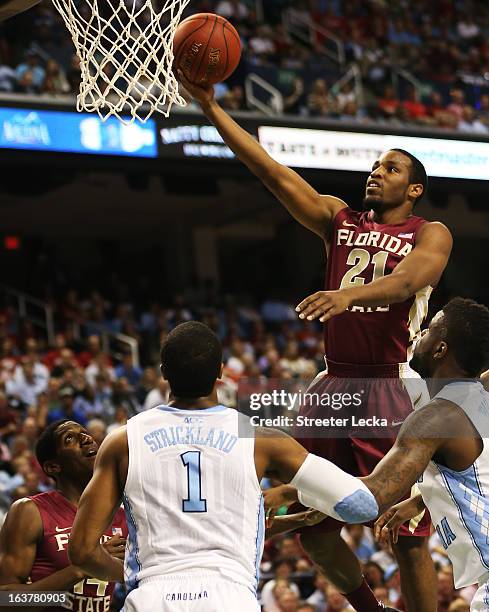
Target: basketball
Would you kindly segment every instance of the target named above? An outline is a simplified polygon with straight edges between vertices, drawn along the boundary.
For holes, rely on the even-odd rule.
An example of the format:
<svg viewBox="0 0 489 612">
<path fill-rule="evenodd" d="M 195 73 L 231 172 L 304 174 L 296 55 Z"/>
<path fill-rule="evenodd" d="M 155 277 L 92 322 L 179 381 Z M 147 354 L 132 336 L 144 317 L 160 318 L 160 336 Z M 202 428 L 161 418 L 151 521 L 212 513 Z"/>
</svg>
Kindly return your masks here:
<svg viewBox="0 0 489 612">
<path fill-rule="evenodd" d="M 186 19 L 178 26 L 174 39 L 174 66 L 180 69 L 190 82 L 199 85 L 212 85 L 225 80 L 237 69 L 241 56 L 241 42 L 238 33 L 231 23 L 221 16 L 210 13 L 200 13 Z"/>
</svg>

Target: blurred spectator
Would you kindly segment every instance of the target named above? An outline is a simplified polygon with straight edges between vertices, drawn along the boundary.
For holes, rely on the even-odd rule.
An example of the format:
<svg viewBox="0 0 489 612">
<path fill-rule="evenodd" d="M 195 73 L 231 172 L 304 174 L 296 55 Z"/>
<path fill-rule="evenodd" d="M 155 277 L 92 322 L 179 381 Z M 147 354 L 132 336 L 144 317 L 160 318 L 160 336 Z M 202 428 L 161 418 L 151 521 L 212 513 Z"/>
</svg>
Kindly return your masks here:
<svg viewBox="0 0 489 612">
<path fill-rule="evenodd" d="M 40 358 L 39 347 L 37 340 L 31 337 L 26 340 L 25 347 L 25 356 L 23 357 L 23 361 L 29 361 L 33 366 L 33 371 L 35 379 L 47 386 L 50 375 L 48 368 L 43 364 Z M 23 382 L 23 370 L 18 365 L 14 373 L 14 378 L 19 382 Z"/>
<path fill-rule="evenodd" d="M 438 572 L 438 612 L 448 612 L 451 603 L 457 598 L 454 586 L 453 573 L 450 568 L 444 568 Z"/>
<path fill-rule="evenodd" d="M 115 368 L 115 374 L 117 378 L 125 377 L 130 385 L 135 389 L 138 385 L 143 373 L 142 369 L 139 366 L 135 366 L 132 352 L 128 350 L 123 354 L 122 363 Z"/>
<path fill-rule="evenodd" d="M 87 350 L 81 352 L 78 356 L 78 361 L 82 367 L 86 367 L 92 363 L 98 357 L 103 353 L 101 345 L 101 338 L 97 335 L 90 335 L 87 340 Z"/>
<path fill-rule="evenodd" d="M 313 84 L 307 99 L 307 107 L 310 115 L 315 116 L 324 117 L 331 113 L 333 107 L 332 107 L 326 82 L 324 79 L 316 79 Z"/>
<path fill-rule="evenodd" d="M 388 589 L 388 596 L 390 601 L 392 601 L 395 606 L 399 606 L 399 602 L 401 595 L 400 574 L 398 566 L 394 562 L 388 567 L 386 568 L 383 579 L 385 587 Z"/>
<path fill-rule="evenodd" d="M 244 106 L 244 96 L 242 88 L 239 86 L 237 86 L 223 95 L 220 102 L 222 107 L 230 111 L 236 111 L 243 110 Z"/>
<path fill-rule="evenodd" d="M 279 363 L 282 367 L 287 369 L 296 377 L 301 377 L 307 375 L 314 377 L 316 373 L 314 363 L 300 355 L 299 346 L 298 342 L 294 341 L 287 342 L 284 352 L 284 356 Z"/>
<path fill-rule="evenodd" d="M 72 55 L 70 64 L 68 68 L 66 76 L 68 81 L 71 93 L 75 94 L 78 93 L 81 79 L 81 73 L 80 60 L 78 56 L 76 54 Z"/>
<path fill-rule="evenodd" d="M 15 71 L 17 80 L 19 85 L 23 82 L 25 87 L 29 82 L 29 86 L 38 91 L 40 91 L 44 81 L 45 75 L 45 70 L 40 64 L 40 56 L 34 51 L 29 49 L 26 53 L 24 62 L 18 65 Z M 25 76 L 26 74 L 30 75 L 26 80 Z"/>
<path fill-rule="evenodd" d="M 289 96 L 284 97 L 284 113 L 291 114 L 299 114 L 305 102 L 304 89 L 304 82 L 300 77 L 296 77 L 293 82 L 293 89 Z"/>
<path fill-rule="evenodd" d="M 108 426 L 107 431 L 107 435 L 113 431 L 118 428 L 127 424 L 128 417 L 128 413 L 127 408 L 123 405 L 116 405 L 114 413 L 114 422 Z"/>
<path fill-rule="evenodd" d="M 465 103 L 465 94 L 463 90 L 459 88 L 453 88 L 450 93 L 451 102 L 447 107 L 447 111 L 454 115 L 458 121 L 462 120 L 464 111 Z"/>
<path fill-rule="evenodd" d="M 146 367 L 143 371 L 142 375 L 140 379 L 139 384 L 135 392 L 138 400 L 141 405 L 143 405 L 149 392 L 157 385 L 158 379 L 161 374 L 153 367 Z"/>
<path fill-rule="evenodd" d="M 112 393 L 112 402 L 109 414 L 110 418 L 113 418 L 114 408 L 115 405 L 123 405 L 126 409 L 129 417 L 133 416 L 140 411 L 141 408 L 134 390 L 129 384 L 128 380 L 124 377 L 122 377 L 113 382 Z"/>
<path fill-rule="evenodd" d="M 322 611 L 326 609 L 327 603 L 327 592 L 329 583 L 325 576 L 318 571 L 315 575 L 314 582 L 315 591 L 307 598 L 307 603 L 308 603 L 314 606 L 315 610 Z"/>
<path fill-rule="evenodd" d="M 464 41 L 469 41 L 479 36 L 480 32 L 479 26 L 476 22 L 473 15 L 470 12 L 465 14 L 457 24 L 457 32 L 460 38 Z"/>
<path fill-rule="evenodd" d="M 417 121 L 421 120 L 425 118 L 427 114 L 427 110 L 425 105 L 418 100 L 417 92 L 414 86 L 411 86 L 408 90 L 406 97 L 402 104 L 402 105 L 407 112 L 410 119 Z"/>
<path fill-rule="evenodd" d="M 465 105 L 463 109 L 462 119 L 460 121 L 458 125 L 458 129 L 463 132 L 475 134 L 488 134 L 489 130 L 476 116 L 475 109 L 468 105 Z"/>
<path fill-rule="evenodd" d="M 480 121 L 487 127 L 489 127 L 489 94 L 483 94 L 480 98 L 480 102 L 477 111 L 477 116 Z"/>
<path fill-rule="evenodd" d="M 0 362 L 1 380 L 4 382 L 12 378 L 17 364 L 19 360 L 19 354 L 11 338 L 5 338 L 2 343 Z"/>
<path fill-rule="evenodd" d="M 264 60 L 271 59 L 274 54 L 275 54 L 276 50 L 273 38 L 273 33 L 270 27 L 266 25 L 260 25 L 262 26 L 257 26 L 254 33 L 249 40 L 248 47 L 252 55 L 259 60 Z"/>
<path fill-rule="evenodd" d="M 69 371 L 76 369 L 78 365 L 77 361 L 72 350 L 66 347 L 56 351 L 58 355 L 56 358 L 51 351 L 52 359 L 51 372 L 51 376 L 58 378 L 62 378 Z"/>
<path fill-rule="evenodd" d="M 393 87 L 391 86 L 386 86 L 384 89 L 384 93 L 382 97 L 378 100 L 378 107 L 381 112 L 381 115 L 386 118 L 391 118 L 395 116 L 397 112 L 400 105 L 400 100 L 399 100 Z"/>
<path fill-rule="evenodd" d="M 42 84 L 41 93 L 53 96 L 66 94 L 70 92 L 70 85 L 63 71 L 57 62 L 53 59 L 49 59 L 46 64 L 46 72 L 44 80 Z"/>
<path fill-rule="evenodd" d="M 246 5 L 240 0 L 220 0 L 215 8 L 215 12 L 220 15 L 231 21 L 239 22 L 247 19 L 249 15 L 249 11 Z"/>
<path fill-rule="evenodd" d="M 40 484 L 40 479 L 39 474 L 33 471 L 29 471 L 25 476 L 24 480 L 24 484 L 26 488 L 28 496 L 38 495 L 41 491 Z"/>
<path fill-rule="evenodd" d="M 298 594 L 290 590 L 287 590 L 278 597 L 278 610 L 281 612 L 297 612 L 299 605 L 300 600 Z"/>
<path fill-rule="evenodd" d="M 81 424 L 82 426 L 86 426 L 87 422 L 86 415 L 78 408 L 74 408 L 75 394 L 75 389 L 70 386 L 65 386 L 60 388 L 58 394 L 60 402 L 58 407 L 50 411 L 47 418 L 47 425 L 59 419 L 69 419 Z"/>
<path fill-rule="evenodd" d="M 437 123 L 439 114 L 448 112 L 444 103 L 443 102 L 443 96 L 437 91 L 433 91 L 430 97 L 430 102 L 427 106 L 427 113 L 428 117 L 432 118 L 435 123 Z"/>
<path fill-rule="evenodd" d="M 348 101 L 344 106 L 342 112 L 339 117 L 342 121 L 356 120 L 360 120 L 364 118 L 364 114 L 361 109 L 358 108 L 356 101 Z"/>
<path fill-rule="evenodd" d="M 339 113 L 343 113 L 346 105 L 352 103 L 357 103 L 356 94 L 352 84 L 349 80 L 341 88 L 339 92 L 335 95 L 336 101 L 336 107 Z"/>
<path fill-rule="evenodd" d="M 331 585 L 329 585 L 327 589 L 327 594 L 326 601 L 327 605 L 324 612 L 335 612 L 354 611 L 348 603 L 346 599 L 336 588 Z"/>
<path fill-rule="evenodd" d="M 158 381 L 157 386 L 149 392 L 144 402 L 144 410 L 152 408 L 159 405 L 167 404 L 169 397 L 169 386 L 167 381 L 160 377 Z"/>
<path fill-rule="evenodd" d="M 360 560 L 366 562 L 374 552 L 374 548 L 372 540 L 367 534 L 367 530 L 361 525 L 345 525 L 344 534 L 347 542 Z M 379 566 L 380 576 L 383 572 Z"/>
<path fill-rule="evenodd" d="M 100 446 L 107 434 L 107 425 L 103 420 L 98 418 L 93 418 L 86 424 L 86 428 L 88 432 L 97 444 Z"/>
<path fill-rule="evenodd" d="M 294 55 L 294 45 L 290 35 L 283 23 L 277 23 L 273 29 L 273 41 L 275 49 L 275 53 L 278 61 L 285 60 Z"/>
<path fill-rule="evenodd" d="M 110 366 L 111 361 L 108 355 L 102 352 L 100 352 L 92 361 L 89 366 L 85 370 L 85 376 L 88 383 L 93 386 L 95 382 L 96 377 L 101 374 L 105 375 L 111 380 L 115 380 L 116 377 L 114 368 Z"/>
<path fill-rule="evenodd" d="M 382 543 L 377 543 L 378 550 L 372 555 L 370 559 L 379 565 L 385 573 L 390 568 L 392 568 L 394 561 L 394 559 L 391 548 L 389 544 L 384 542 L 380 542 Z"/>
<path fill-rule="evenodd" d="M 27 441 L 28 447 L 33 454 L 39 433 L 39 429 L 37 421 L 34 416 L 27 416 L 23 421 L 21 427 L 21 433 Z"/>
<path fill-rule="evenodd" d="M 35 377 L 34 364 L 25 357 L 21 366 L 16 368 L 14 379 L 7 380 L 5 387 L 7 394 L 16 397 L 25 405 L 35 405 L 38 396 L 46 390 L 47 386 L 47 381 L 43 378 Z"/>
<path fill-rule="evenodd" d="M 17 416 L 15 412 L 10 408 L 8 402 L 7 397 L 4 392 L 0 391 L 0 440 L 6 440 L 13 434 L 17 431 Z"/>
<path fill-rule="evenodd" d="M 13 68 L 3 63 L 0 55 L 0 92 L 13 92 L 16 86 L 16 81 L 17 79 L 16 74 Z"/>
<path fill-rule="evenodd" d="M 364 572 L 365 578 L 367 582 L 372 589 L 384 586 L 384 571 L 378 564 L 371 560 L 372 552 L 369 552 L 367 548 L 364 554 Z M 360 555 L 358 555 L 359 559 L 363 560 Z M 360 547 L 360 551 L 362 550 Z"/>
<path fill-rule="evenodd" d="M 284 591 L 290 590 L 298 597 L 301 595 L 298 587 L 295 583 L 290 581 L 290 577 L 294 570 L 294 563 L 288 559 L 276 558 L 273 564 L 273 570 L 275 578 L 266 582 L 261 592 L 261 602 L 264 608 L 264 612 L 277 612 L 278 596 Z"/>
</svg>

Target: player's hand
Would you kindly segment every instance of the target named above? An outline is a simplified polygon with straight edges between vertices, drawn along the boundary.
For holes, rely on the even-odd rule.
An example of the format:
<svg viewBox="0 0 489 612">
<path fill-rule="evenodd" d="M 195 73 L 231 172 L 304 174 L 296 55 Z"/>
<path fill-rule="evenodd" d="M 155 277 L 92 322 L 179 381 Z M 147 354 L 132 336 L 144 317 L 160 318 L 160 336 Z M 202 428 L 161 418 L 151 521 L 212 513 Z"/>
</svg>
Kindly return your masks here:
<svg viewBox="0 0 489 612">
<path fill-rule="evenodd" d="M 374 536 L 380 542 L 395 544 L 398 540 L 399 530 L 404 523 L 419 515 L 422 511 L 418 497 L 414 497 L 399 503 L 393 506 L 378 518 L 374 525 Z"/>
<path fill-rule="evenodd" d="M 346 311 L 351 304 L 351 300 L 346 290 L 338 290 L 334 291 L 319 291 L 304 299 L 296 308 L 300 319 L 306 319 L 310 321 L 318 319 L 323 323 L 335 316 Z"/>
<path fill-rule="evenodd" d="M 310 509 L 304 513 L 304 524 L 308 526 L 313 526 L 318 524 L 324 520 L 327 516 L 327 515 L 317 510 L 313 509 Z"/>
<path fill-rule="evenodd" d="M 268 489 L 263 492 L 264 498 L 264 503 L 266 514 L 266 527 L 270 528 L 272 524 L 276 513 L 278 509 L 284 506 L 288 506 L 297 501 L 298 501 L 297 490 L 293 487 L 289 485 L 280 485 L 280 486 Z"/>
<path fill-rule="evenodd" d="M 108 540 L 102 545 L 108 553 L 112 556 L 120 560 L 124 560 L 125 552 L 126 539 L 119 534 L 115 534 Z"/>
<path fill-rule="evenodd" d="M 180 69 L 177 69 L 176 71 L 178 79 L 193 99 L 194 99 L 202 106 L 208 104 L 214 100 L 214 87 L 210 86 L 204 87 L 191 83 Z"/>
</svg>

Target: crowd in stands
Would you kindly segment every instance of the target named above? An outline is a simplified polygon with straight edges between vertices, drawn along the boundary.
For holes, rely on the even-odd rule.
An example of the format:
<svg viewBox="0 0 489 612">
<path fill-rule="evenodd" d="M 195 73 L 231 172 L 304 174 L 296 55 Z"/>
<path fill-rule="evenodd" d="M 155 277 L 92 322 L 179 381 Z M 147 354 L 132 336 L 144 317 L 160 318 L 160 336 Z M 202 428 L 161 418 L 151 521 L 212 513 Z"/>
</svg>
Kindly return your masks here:
<svg viewBox="0 0 489 612">
<path fill-rule="evenodd" d="M 256 72 L 277 87 L 283 95 L 283 112 L 321 118 L 382 123 L 394 126 L 426 126 L 484 135 L 489 133 L 489 8 L 484 0 L 347 0 L 268 0 L 256 3 L 252 0 L 195 0 L 185 12 L 216 12 L 232 21 L 238 29 L 244 46 L 244 59 L 241 66 L 228 83 L 217 86 L 217 95 L 228 110 L 239 110 L 247 108 L 243 84 L 247 73 Z M 74 95 L 78 90 L 80 67 L 65 26 L 51 3 L 43 2 L 26 13 L 0 25 L 0 91 L 53 96 Z M 291 10 L 302 25 L 308 20 L 322 29 L 310 31 L 304 24 L 305 37 L 295 35 L 281 22 L 285 10 Z M 330 34 L 334 35 L 344 52 L 346 61 L 342 67 L 323 51 L 330 46 Z M 360 80 L 336 84 L 352 61 L 358 66 Z M 406 70 L 413 78 L 406 79 Z"/>
<path fill-rule="evenodd" d="M 219 390 L 221 402 L 236 405 L 237 385 L 242 378 L 264 376 L 282 381 L 310 380 L 324 367 L 322 330 L 318 324 L 299 321 L 292 305 L 278 299 L 271 299 L 256 307 L 244 299 L 221 298 L 210 285 L 190 297 L 177 297 L 169 308 L 155 301 L 143 306 L 93 290 L 83 294 L 71 288 L 54 303 L 56 332 L 51 342 L 7 304 L 0 311 L 0 514 L 2 518 L 14 500 L 46 490 L 51 484 L 35 460 L 34 449 L 38 435 L 46 425 L 60 418 L 70 418 L 84 425 L 97 442 L 137 413 L 168 401 L 168 386 L 159 373 L 159 350 L 161 342 L 175 325 L 190 319 L 200 319 L 216 331 L 224 346 L 224 376 Z M 342 595 L 317 572 L 301 548 L 296 535 L 285 535 L 268 541 L 262 563 L 261 600 L 264 612 L 338 612 L 351 609 Z M 369 583 L 379 598 L 403 610 L 398 570 L 389 547 L 374 543 L 370 529 L 349 525 L 343 533 L 362 562 Z M 455 592 L 451 567 L 436 532 L 431 543 L 439 578 L 439 612 L 467 612 L 474 588 Z M 106 351 L 100 325 L 112 332 L 122 332 L 138 341 L 141 364 L 135 364 L 132 353 L 119 344 Z"/>
</svg>

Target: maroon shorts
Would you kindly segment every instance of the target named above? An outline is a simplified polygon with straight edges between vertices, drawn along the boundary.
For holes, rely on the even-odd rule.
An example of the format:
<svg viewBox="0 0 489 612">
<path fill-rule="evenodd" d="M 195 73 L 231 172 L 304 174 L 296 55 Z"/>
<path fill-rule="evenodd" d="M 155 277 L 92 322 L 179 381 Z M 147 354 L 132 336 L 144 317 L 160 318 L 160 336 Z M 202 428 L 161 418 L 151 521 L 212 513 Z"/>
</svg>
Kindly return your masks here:
<svg viewBox="0 0 489 612">
<path fill-rule="evenodd" d="M 307 390 L 308 394 L 315 394 L 323 398 L 337 394 L 345 395 L 349 398 L 355 394 L 363 399 L 360 407 L 351 406 L 334 410 L 327 406 L 311 403 L 302 406 L 299 415 L 313 419 L 322 418 L 347 419 L 349 426 L 320 428 L 296 427 L 294 435 L 309 452 L 329 460 L 348 473 L 358 477 L 369 475 L 394 444 L 402 422 L 413 410 L 412 401 L 399 374 L 399 366 L 353 366 L 349 364 L 338 364 L 328 361 L 328 373 L 316 378 Z M 430 532 L 431 520 L 427 510 L 421 519 L 402 526 L 398 535 L 407 536 L 428 536 Z M 327 533 L 340 529 L 343 523 L 329 517 L 316 526 L 303 528 L 321 533 Z M 363 418 L 368 422 L 375 418 L 387 420 L 388 426 L 384 425 L 370 428 L 368 426 L 358 427 L 351 426 L 353 414 L 357 423 Z M 294 505 L 290 511 L 294 512 L 299 510 L 299 505 Z M 407 499 L 411 494 L 407 494 L 403 499 Z"/>
</svg>

